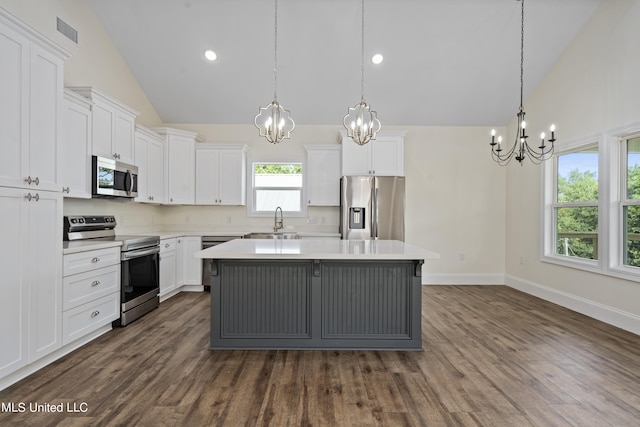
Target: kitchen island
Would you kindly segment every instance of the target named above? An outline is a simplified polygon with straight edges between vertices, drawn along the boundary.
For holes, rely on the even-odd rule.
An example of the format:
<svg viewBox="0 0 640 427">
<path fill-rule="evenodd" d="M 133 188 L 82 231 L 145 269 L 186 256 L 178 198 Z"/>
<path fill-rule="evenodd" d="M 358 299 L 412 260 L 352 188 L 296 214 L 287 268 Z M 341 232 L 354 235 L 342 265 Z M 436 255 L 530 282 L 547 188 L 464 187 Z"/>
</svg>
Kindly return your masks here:
<svg viewBox="0 0 640 427">
<path fill-rule="evenodd" d="M 198 258 L 212 259 L 211 308 L 211 349 L 366 349 L 421 350 L 421 270 L 424 260 L 440 258 L 438 254 L 395 240 L 277 239 L 237 239 L 195 253 Z"/>
</svg>

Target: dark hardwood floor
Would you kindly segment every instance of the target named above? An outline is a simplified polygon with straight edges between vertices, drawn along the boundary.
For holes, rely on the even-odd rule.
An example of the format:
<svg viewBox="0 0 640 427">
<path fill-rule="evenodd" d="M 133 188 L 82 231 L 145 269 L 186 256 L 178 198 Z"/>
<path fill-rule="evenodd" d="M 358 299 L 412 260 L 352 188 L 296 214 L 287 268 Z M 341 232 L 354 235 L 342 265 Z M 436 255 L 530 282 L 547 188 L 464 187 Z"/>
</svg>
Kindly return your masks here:
<svg viewBox="0 0 640 427">
<path fill-rule="evenodd" d="M 161 304 L 161 308 L 130 325 L 111 332 L 0 393 L 0 402 L 26 403 L 26 413 L 0 413 L 0 425 L 121 426 L 296 425 L 531 426 L 640 426 L 640 337 L 503 286 L 429 286 L 423 288 L 423 352 L 369 351 L 209 351 L 209 294 L 183 293 Z M 29 413 L 29 404 L 61 404 L 86 409 L 86 413 Z"/>
</svg>

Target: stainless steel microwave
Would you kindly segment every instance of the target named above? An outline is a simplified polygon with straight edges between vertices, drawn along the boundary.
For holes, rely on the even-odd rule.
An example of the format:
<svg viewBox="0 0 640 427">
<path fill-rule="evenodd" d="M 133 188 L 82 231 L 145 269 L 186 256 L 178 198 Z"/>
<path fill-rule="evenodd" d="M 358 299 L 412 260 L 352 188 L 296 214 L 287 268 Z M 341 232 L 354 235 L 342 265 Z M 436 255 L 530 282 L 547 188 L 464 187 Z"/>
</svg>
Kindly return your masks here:
<svg viewBox="0 0 640 427">
<path fill-rule="evenodd" d="M 97 156 L 92 156 L 92 197 L 134 198 L 138 195 L 137 190 L 138 170 L 137 166 L 132 165 L 120 162 L 116 160 Z"/>
</svg>

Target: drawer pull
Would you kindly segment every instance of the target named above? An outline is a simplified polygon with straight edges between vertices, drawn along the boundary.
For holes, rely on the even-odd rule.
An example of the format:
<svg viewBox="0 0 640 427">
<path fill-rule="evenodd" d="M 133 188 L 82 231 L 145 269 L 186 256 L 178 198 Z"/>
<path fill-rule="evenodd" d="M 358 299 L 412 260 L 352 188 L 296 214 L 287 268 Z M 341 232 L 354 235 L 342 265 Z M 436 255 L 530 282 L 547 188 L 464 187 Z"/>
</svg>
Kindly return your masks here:
<svg viewBox="0 0 640 427">
<path fill-rule="evenodd" d="M 39 185 L 39 177 L 36 177 L 33 182 L 36 184 L 34 185 Z"/>
<path fill-rule="evenodd" d="M 29 194 L 25 195 L 25 200 L 26 198 L 29 202 L 30 201 L 32 200 L 32 196 L 31 193 L 27 193 Z"/>
<path fill-rule="evenodd" d="M 32 182 L 32 180 L 30 176 L 28 176 L 28 177 L 24 179 L 24 183 L 25 182 L 30 185 Z"/>
<path fill-rule="evenodd" d="M 92 318 L 97 316 L 101 313 L 100 312 L 96 310 L 97 311 L 92 312 L 91 315 Z"/>
<path fill-rule="evenodd" d="M 96 263 L 100 261 L 100 258 L 99 257 L 96 257 L 92 258 L 91 262 L 94 263 Z"/>
<path fill-rule="evenodd" d="M 100 284 L 100 281 L 98 280 L 96 280 L 92 282 L 91 285 L 93 287 L 94 287 Z"/>
<path fill-rule="evenodd" d="M 165 246 L 165 248 L 167 248 L 171 245 L 170 244 L 166 243 Z"/>
</svg>

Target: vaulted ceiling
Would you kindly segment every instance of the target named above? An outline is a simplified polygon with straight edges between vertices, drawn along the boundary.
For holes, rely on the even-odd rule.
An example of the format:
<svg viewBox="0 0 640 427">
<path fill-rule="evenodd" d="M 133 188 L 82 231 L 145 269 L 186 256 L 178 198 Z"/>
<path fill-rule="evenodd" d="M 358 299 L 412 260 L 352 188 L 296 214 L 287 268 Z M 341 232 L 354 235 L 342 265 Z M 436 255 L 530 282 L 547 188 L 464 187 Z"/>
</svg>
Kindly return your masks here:
<svg viewBox="0 0 640 427">
<path fill-rule="evenodd" d="M 384 125 L 410 126 L 417 125 L 504 125 L 515 115 L 519 103 L 520 79 L 520 2 L 515 0 L 365 0 L 365 51 L 364 96 Z M 274 0 L 90 0 L 99 18 L 164 122 L 179 123 L 251 124 L 260 107 L 270 103 L 274 96 Z M 278 101 L 288 109 L 297 124 L 341 125 L 348 108 L 361 100 L 361 2 L 357 0 L 278 0 Z M 525 4 L 525 102 L 600 4 L 602 0 L 527 0 Z M 202 55 L 206 49 L 213 49 L 219 57 L 215 62 L 207 62 Z M 376 66 L 369 60 L 374 53 L 383 53 L 385 60 Z"/>
</svg>

